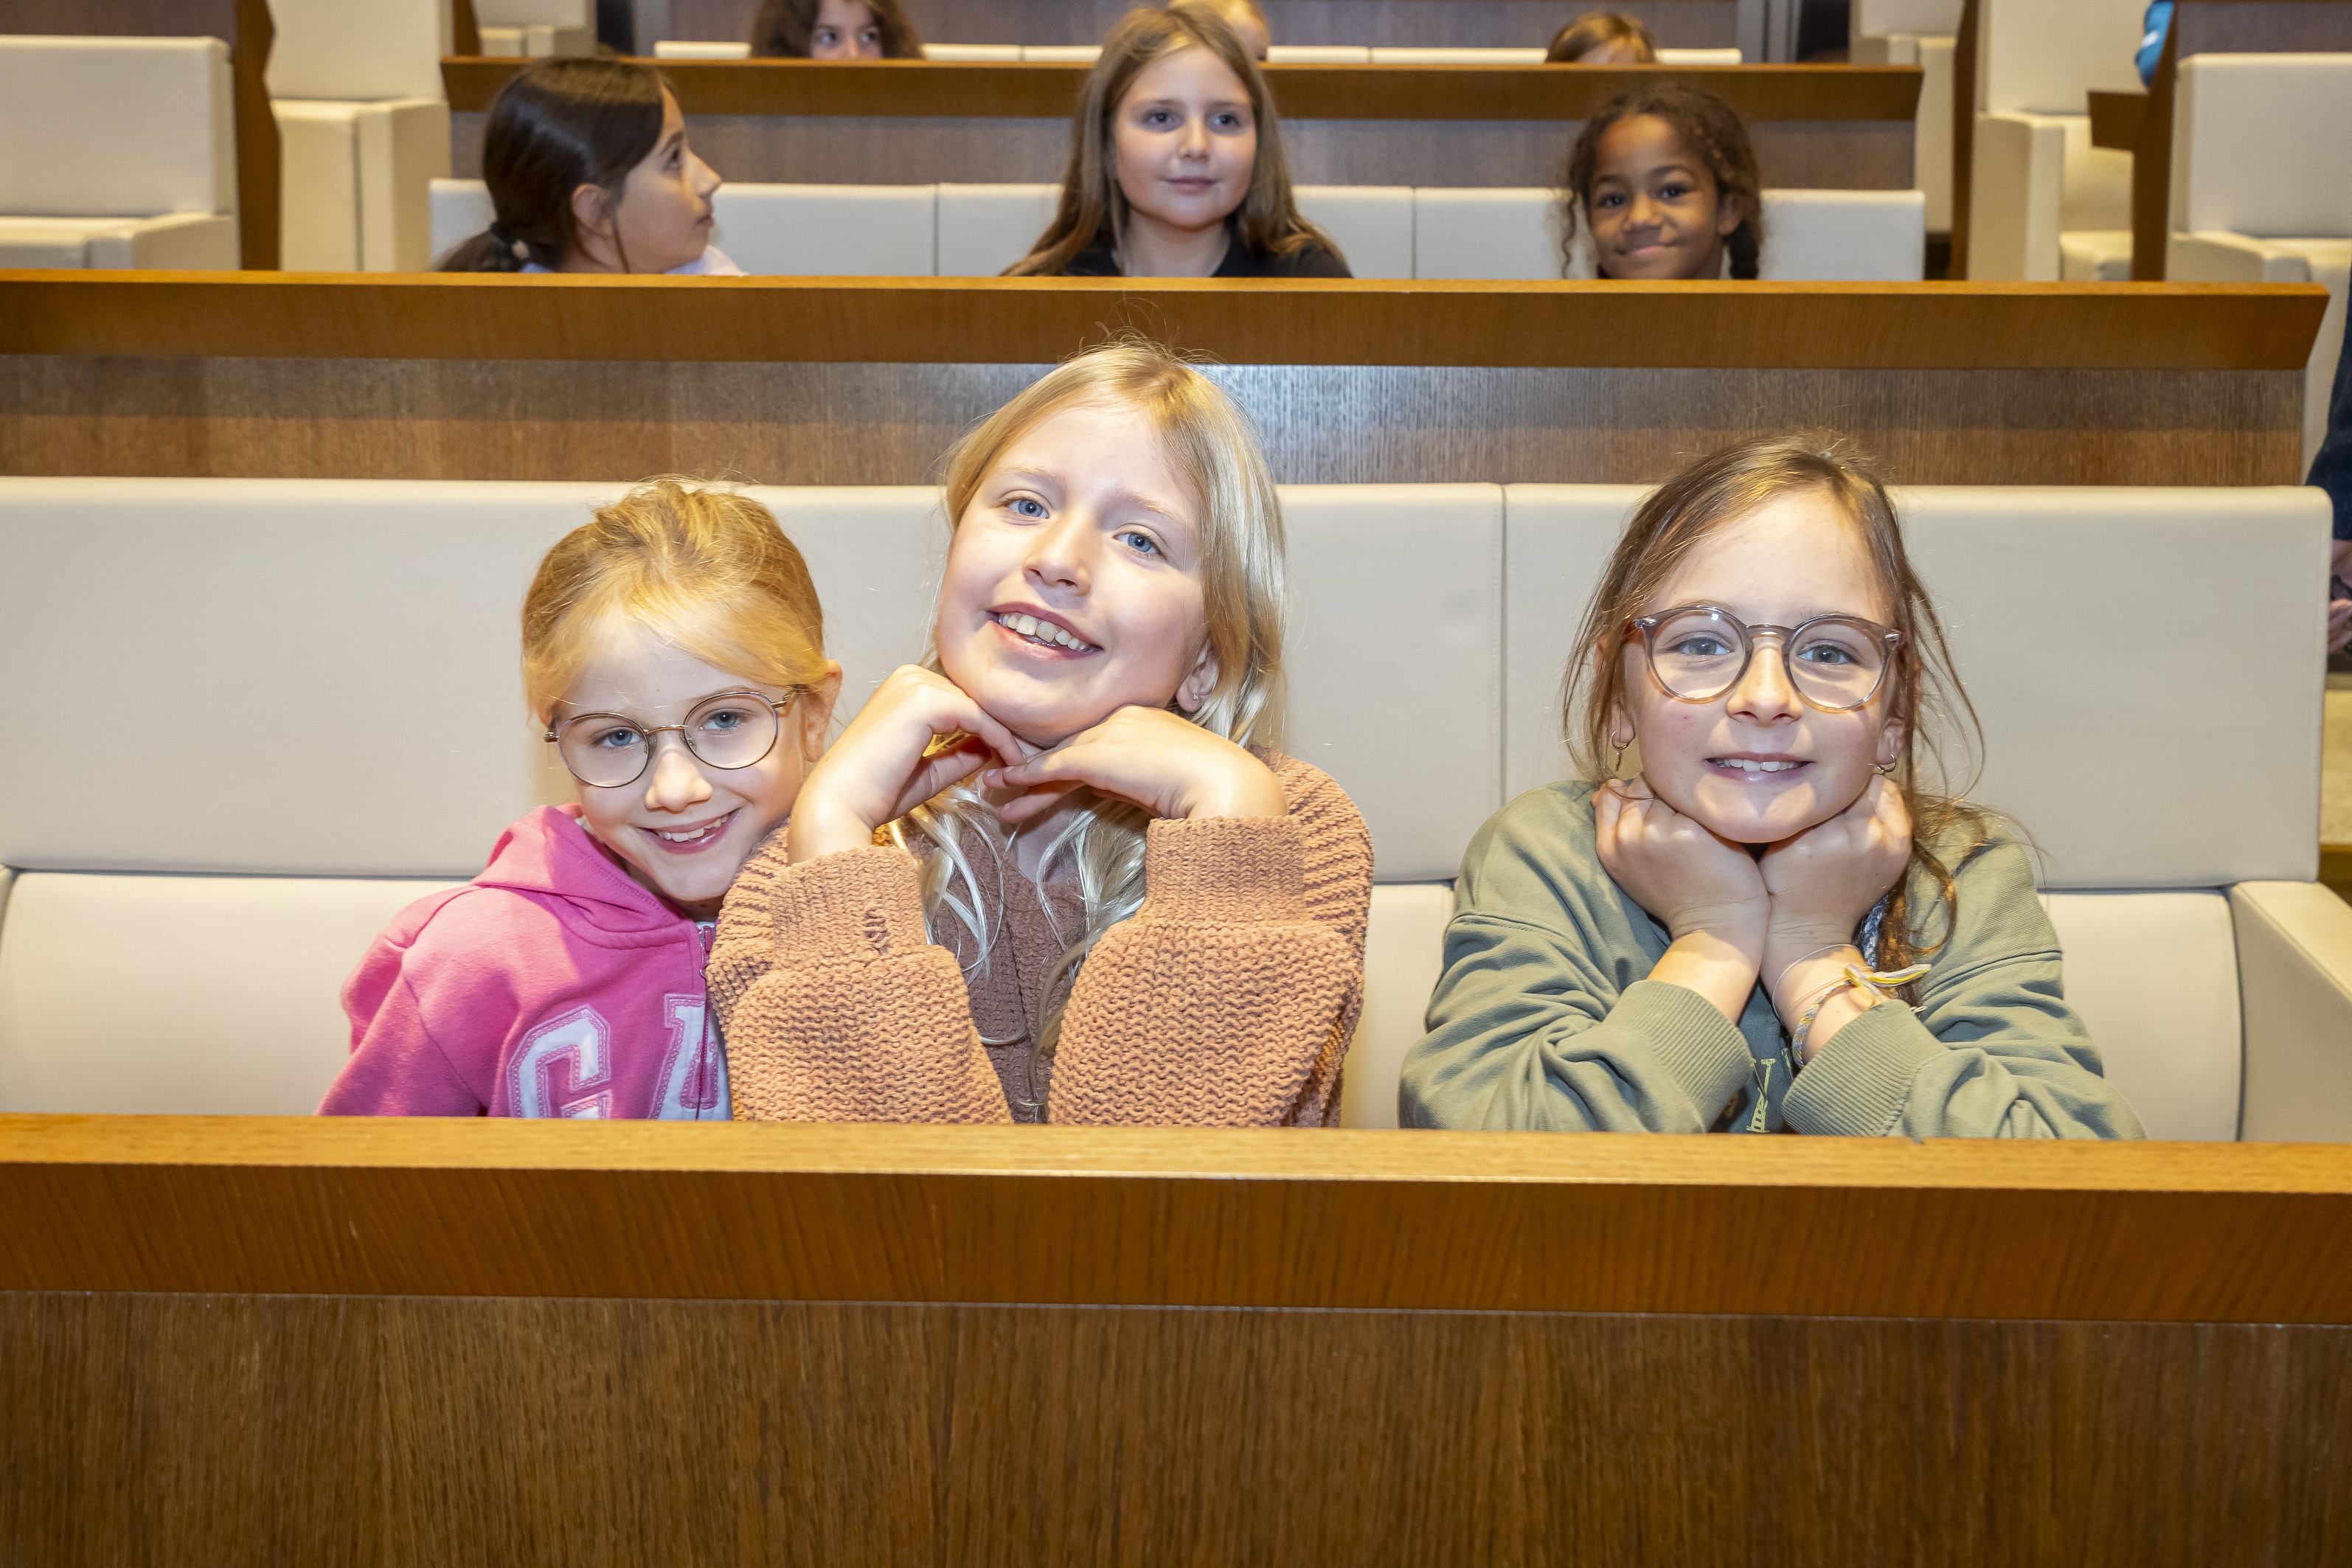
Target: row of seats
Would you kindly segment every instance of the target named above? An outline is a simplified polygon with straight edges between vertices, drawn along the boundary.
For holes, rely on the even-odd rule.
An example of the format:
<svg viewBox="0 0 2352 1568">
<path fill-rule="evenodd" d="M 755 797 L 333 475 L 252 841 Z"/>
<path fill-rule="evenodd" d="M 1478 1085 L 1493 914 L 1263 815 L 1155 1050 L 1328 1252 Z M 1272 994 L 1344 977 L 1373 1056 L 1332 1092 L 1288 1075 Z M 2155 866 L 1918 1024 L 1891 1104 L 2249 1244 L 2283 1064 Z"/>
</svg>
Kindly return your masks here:
<svg viewBox="0 0 2352 1568">
<path fill-rule="evenodd" d="M 1971 279 L 2121 281 L 2130 278 L 2131 155 L 2091 144 L 2087 93 L 2141 90 L 2132 55 L 2142 31 L 2146 0 L 1977 0 L 1979 14 L 1968 267 Z"/>
<path fill-rule="evenodd" d="M 1268 48 L 1268 65 L 1444 65 L 1455 64 L 1541 65 L 1547 53 L 1542 47 L 1442 47 L 1277 45 Z M 969 45 L 928 43 L 922 46 L 924 58 L 934 61 L 1064 63 L 1091 64 L 1100 54 L 1099 45 Z M 655 45 L 655 58 L 665 60 L 725 60 L 751 58 L 748 42 L 665 40 Z M 1731 48 L 1659 48 L 1656 52 L 1659 64 L 1687 66 L 1736 66 L 1743 63 L 1740 49 Z"/>
<path fill-rule="evenodd" d="M 873 276 L 994 276 L 1024 256 L 1055 213 L 1061 187 L 1053 184 L 823 185 L 729 184 L 715 194 L 715 245 L 754 274 Z M 1540 188 L 1435 189 L 1398 186 L 1299 186 L 1296 193 L 1304 216 L 1329 231 L 1359 279 L 1541 279 L 1561 277 L 1553 191 Z M 1767 236 L 1759 275 L 1767 280 L 1919 280 L 1924 257 L 1923 201 L 1917 192 L 1830 190 L 1763 192 Z M 436 256 L 488 226 L 493 209 L 482 182 L 436 180 L 432 183 L 432 245 Z M 1570 275 L 1591 277 L 1589 252 L 1583 261 Z"/>
<path fill-rule="evenodd" d="M 1953 136 L 1957 35 L 1961 19 L 1962 0 L 1854 0 L 1850 10 L 1849 60 L 1857 65 L 1918 66 L 1923 75 L 1915 123 L 1915 184 L 1925 195 L 1927 227 L 1931 234 L 1948 233 L 1953 226 Z"/>
<path fill-rule="evenodd" d="M 608 484 L 0 478 L 0 668 L 9 670 L 12 721 L 37 750 L 0 781 L 0 1110 L 294 1112 L 309 1110 L 344 1055 L 336 987 L 374 931 L 403 903 L 473 873 L 504 823 L 569 791 L 522 709 L 515 614 L 539 555 L 619 487 Z M 2317 561 L 2330 523 L 2325 497 L 2309 489 L 1919 489 L 1902 497 L 1916 562 L 1937 595 L 1986 734 L 1979 800 L 2011 812 L 2031 831 L 2067 955 L 2068 989 L 2152 1134 L 2172 1138 L 2352 1139 L 2352 910 L 2314 881 L 2321 689 Z M 1360 805 L 1378 854 L 1365 1015 L 1347 1078 L 1347 1122 L 1391 1122 L 1398 1060 L 1420 1032 L 1459 854 L 1482 822 L 1513 795 L 1567 774 L 1555 701 L 1580 614 L 1639 488 L 1462 485 L 1285 488 L 1297 609 L 1289 651 L 1289 750 L 1333 773 Z M 756 489 L 808 556 L 853 710 L 887 670 L 922 650 L 944 531 L 932 489 Z M 2231 735 L 2263 737 L 2259 766 L 2184 766 L 2182 714 L 2227 714 Z M 2196 605 L 2149 637 L 2149 605 Z"/>
</svg>

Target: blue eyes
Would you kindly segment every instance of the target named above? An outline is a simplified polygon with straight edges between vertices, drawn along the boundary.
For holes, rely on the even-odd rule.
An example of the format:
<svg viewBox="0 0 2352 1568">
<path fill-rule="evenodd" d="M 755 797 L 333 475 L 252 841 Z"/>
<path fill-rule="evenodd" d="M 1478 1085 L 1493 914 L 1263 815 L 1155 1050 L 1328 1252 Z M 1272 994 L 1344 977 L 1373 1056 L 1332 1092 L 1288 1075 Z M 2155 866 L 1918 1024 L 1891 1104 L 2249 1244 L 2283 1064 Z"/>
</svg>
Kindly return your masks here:
<svg viewBox="0 0 2352 1568">
<path fill-rule="evenodd" d="M 1031 519 L 1041 519 L 1047 515 L 1044 503 L 1034 498 L 1022 497 L 1014 499 L 1007 503 L 1010 510 L 1017 516 Z"/>
<path fill-rule="evenodd" d="M 1121 542 L 1129 543 L 1141 553 L 1151 554 L 1160 554 L 1158 544 L 1148 535 L 1137 531 L 1125 531 L 1114 536 Z"/>
</svg>

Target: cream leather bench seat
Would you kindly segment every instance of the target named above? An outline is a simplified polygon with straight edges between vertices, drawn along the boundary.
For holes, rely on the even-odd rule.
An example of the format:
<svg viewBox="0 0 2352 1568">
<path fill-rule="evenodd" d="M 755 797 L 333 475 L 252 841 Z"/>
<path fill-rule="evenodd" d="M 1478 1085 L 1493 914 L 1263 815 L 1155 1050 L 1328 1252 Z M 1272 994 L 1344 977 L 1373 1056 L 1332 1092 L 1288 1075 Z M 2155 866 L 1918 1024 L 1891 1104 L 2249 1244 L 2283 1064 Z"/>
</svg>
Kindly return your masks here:
<svg viewBox="0 0 2352 1568">
<path fill-rule="evenodd" d="M 199 721 L 177 725 L 170 790 L 142 769 L 82 768 L 66 793 L 41 769 L 0 773 L 0 864 L 17 871 L 0 932 L 0 1110 L 306 1110 L 345 1049 L 334 992 L 369 935 L 402 903 L 471 873 L 505 821 L 564 792 L 522 711 L 513 643 L 515 606 L 539 552 L 615 487 L 578 485 L 0 479 L 0 647 L 26 732 L 55 735 L 171 669 L 173 692 L 201 693 Z M 2032 832 L 2068 957 L 2069 987 L 2116 1077 L 2157 1137 L 2352 1139 L 2352 912 L 2315 882 L 2319 692 L 2316 576 L 2328 516 L 2315 490 L 1924 489 L 1906 497 L 1917 561 L 1936 590 L 1986 731 L 1990 764 L 1971 796 L 2011 813 Z M 1554 698 L 1577 616 L 1637 487 L 1286 487 L 1297 594 L 1289 749 L 1340 778 L 1367 816 L 1379 855 L 1364 1018 L 1350 1061 L 1344 1111 L 1351 1126 L 1393 1123 L 1397 1062 L 1418 1036 L 1462 847 L 1507 796 L 1564 774 Z M 853 705 L 921 639 L 941 536 L 929 489 L 758 490 L 811 559 Z M 2181 713 L 2229 714 L 2229 775 L 2183 764 Z M 2150 638 L 2146 606 L 2195 602 L 2199 614 Z M 392 754 L 363 745 L 373 733 L 412 738 Z"/>
<path fill-rule="evenodd" d="M 348 1049 L 336 992 L 372 933 L 403 904 L 476 872 L 499 828 L 540 801 L 569 798 L 522 707 L 515 643 L 517 606 L 540 554 L 618 486 L 251 480 L 0 479 L 0 658 L 36 731 L 154 687 L 159 668 L 203 717 L 181 726 L 170 791 L 141 769 L 96 770 L 66 798 L 22 781 L 0 784 L 0 865 L 19 870 L 0 931 L 0 1110 L 301 1112 L 311 1109 Z M 1502 491 L 1488 486 L 1286 489 L 1295 583 L 1288 749 L 1349 781 L 1379 855 L 1378 942 L 1391 950 L 1396 912 L 1434 932 L 1463 843 L 1500 802 Z M 944 530 L 931 489 L 757 490 L 808 556 L 826 609 L 830 649 L 849 671 L 845 718 L 889 669 L 921 653 Z M 1375 1016 L 1416 1037 L 1429 977 L 1408 961 L 1402 993 L 1383 985 Z M 1366 637 L 1367 606 L 1412 605 L 1414 636 Z M 1392 743 L 1399 703 L 1417 710 L 1413 745 Z"/>
<path fill-rule="evenodd" d="M 450 122 L 439 60 L 450 52 L 450 13 L 445 0 L 374 0 L 358 6 L 342 0 L 273 0 L 268 84 L 281 145 L 281 266 L 287 270 L 424 270 L 432 263 L 428 183 L 450 173 Z"/>
<path fill-rule="evenodd" d="M 502 58 L 536 58 L 589 56 L 597 52 L 593 0 L 473 0 L 483 55 Z"/>
<path fill-rule="evenodd" d="M 1926 197 L 1926 226 L 1929 233 L 1948 233 L 1952 226 L 1953 142 L 1953 98 L 1956 81 L 1956 43 L 1963 8 L 1960 0 L 1855 0 L 1850 11 L 1850 60 L 1856 65 L 1917 65 L 1924 77 L 1915 125 L 1915 184 Z"/>
<path fill-rule="evenodd" d="M 231 79 L 227 46 L 214 38 L 72 37 L 0 35 L 0 268 L 233 269 L 238 267 L 237 184 Z"/>
<path fill-rule="evenodd" d="M 809 276 L 931 276 L 935 260 L 936 185 L 804 185 L 746 184 L 722 184 L 715 194 L 712 243 L 749 273 Z M 495 211 L 483 181 L 437 179 L 431 182 L 432 253 L 436 258 L 488 226 Z"/>
<path fill-rule="evenodd" d="M 1370 63 L 1381 65 L 1452 65 L 1465 64 L 1539 65 L 1545 62 L 1547 51 L 1544 47 L 1376 47 L 1370 48 Z M 1739 48 L 1687 48 L 1658 47 L 1655 52 L 1658 65 L 1714 66 L 1742 64 Z"/>
<path fill-rule="evenodd" d="M 1925 266 L 1925 201 L 1919 191 L 1767 190 L 1762 193 L 1766 235 L 1759 274 L 1763 280 L 1918 280 Z M 1557 192 L 1535 187 L 1415 190 L 1414 275 L 1421 279 L 1545 279 L 1562 276 L 1553 211 Z M 1579 258 L 1570 276 L 1593 277 L 1588 236 L 1580 235 Z"/>
<path fill-rule="evenodd" d="M 2167 274 L 2174 281 L 2319 282 L 2330 297 L 2306 372 L 2303 460 L 2306 469 L 2325 436 L 2330 391 L 2344 337 L 2347 295 L 2352 289 L 2352 54 L 2199 55 L 2179 63 L 2176 90 Z"/>
<path fill-rule="evenodd" d="M 2141 34 L 2145 0 L 2072 0 L 2058 5 L 2041 0 L 1979 0 L 1979 57 L 1967 268 L 1971 280 L 2113 281 L 2129 278 L 2131 155 L 2091 145 L 2086 98 L 2089 90 L 2140 91 L 2132 53 Z"/>
</svg>

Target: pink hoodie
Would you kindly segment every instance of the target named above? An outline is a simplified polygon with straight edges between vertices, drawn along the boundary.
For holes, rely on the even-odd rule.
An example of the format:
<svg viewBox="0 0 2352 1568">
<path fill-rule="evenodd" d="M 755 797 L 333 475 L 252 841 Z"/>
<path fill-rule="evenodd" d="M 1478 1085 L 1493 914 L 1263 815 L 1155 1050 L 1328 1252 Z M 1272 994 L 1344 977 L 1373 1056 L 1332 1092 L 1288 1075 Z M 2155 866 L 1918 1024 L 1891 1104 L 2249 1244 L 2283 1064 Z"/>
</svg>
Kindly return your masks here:
<svg viewBox="0 0 2352 1568">
<path fill-rule="evenodd" d="M 503 833 L 485 870 L 468 885 L 411 903 L 377 939 L 342 989 L 353 1052 L 320 1106 L 320 1113 L 723 1120 L 731 1112 L 724 1058 L 709 1018 L 703 973 L 710 928 L 679 915 L 614 865 L 578 823 L 578 806 L 539 808 Z"/>
</svg>

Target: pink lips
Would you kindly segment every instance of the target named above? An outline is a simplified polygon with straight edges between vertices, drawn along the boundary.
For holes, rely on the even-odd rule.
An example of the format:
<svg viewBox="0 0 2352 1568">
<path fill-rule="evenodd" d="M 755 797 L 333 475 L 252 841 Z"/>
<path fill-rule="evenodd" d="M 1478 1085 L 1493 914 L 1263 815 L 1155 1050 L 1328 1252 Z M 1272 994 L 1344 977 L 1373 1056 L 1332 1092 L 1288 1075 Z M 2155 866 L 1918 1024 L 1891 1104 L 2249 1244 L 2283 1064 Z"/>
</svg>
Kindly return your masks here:
<svg viewBox="0 0 2352 1568">
<path fill-rule="evenodd" d="M 730 812 L 703 825 L 685 825 L 665 829 L 639 826 L 639 830 L 658 848 L 672 855 L 689 856 L 700 853 L 719 843 L 724 837 L 734 813 Z M 688 831 L 693 826 L 708 829 L 701 837 L 687 842 L 679 842 L 662 836 L 667 832 Z"/>
</svg>

